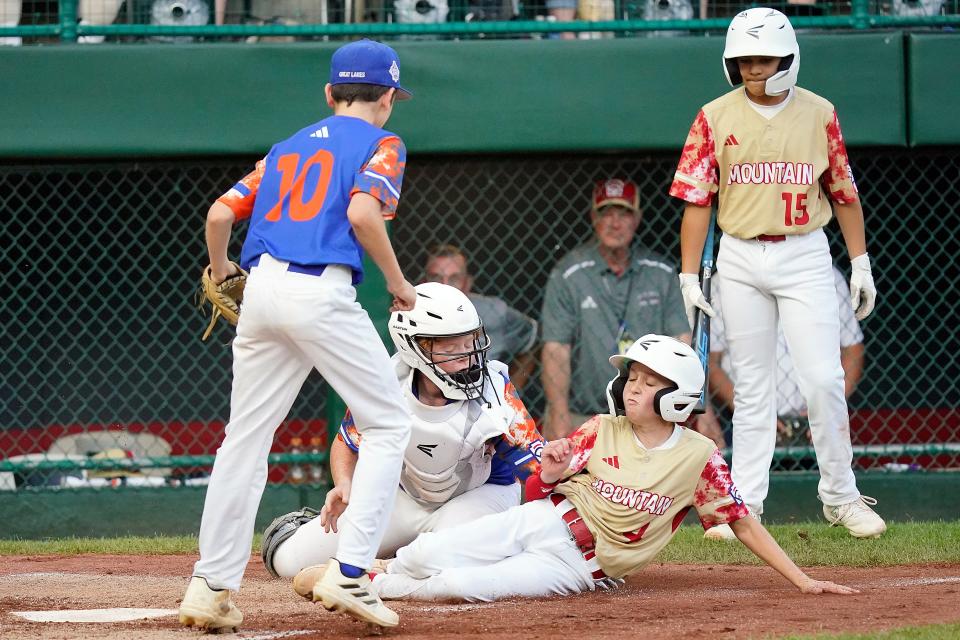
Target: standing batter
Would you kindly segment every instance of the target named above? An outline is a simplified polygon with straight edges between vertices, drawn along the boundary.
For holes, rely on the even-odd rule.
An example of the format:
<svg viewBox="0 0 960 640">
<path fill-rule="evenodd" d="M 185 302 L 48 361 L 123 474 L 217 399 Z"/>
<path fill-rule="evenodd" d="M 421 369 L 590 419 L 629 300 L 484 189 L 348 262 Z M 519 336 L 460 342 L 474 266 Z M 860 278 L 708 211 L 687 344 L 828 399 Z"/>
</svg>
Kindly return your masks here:
<svg viewBox="0 0 960 640">
<path fill-rule="evenodd" d="M 509 378 L 506 364 L 485 359 L 491 345 L 481 320 L 469 297 L 454 287 L 436 282 L 417 285 L 418 303 L 412 312 L 394 312 L 388 328 L 399 351 L 392 358 L 413 425 L 391 519 L 376 557 L 391 558 L 398 548 L 410 543 L 419 533 L 447 528 L 519 505 L 521 487 L 517 482 L 539 471 L 539 454 L 544 442 Z M 300 511 L 279 517 L 266 529 L 261 550 L 266 568 L 275 576 L 290 578 L 309 566 L 327 563 L 335 553 L 338 539 L 337 523 L 342 514 L 349 515 L 352 479 L 358 455 L 365 445 L 349 410 L 331 450 L 331 466 L 335 487 L 328 493 L 321 513 Z M 302 595 L 308 595 L 320 574 L 318 567 L 294 583 Z"/>
<path fill-rule="evenodd" d="M 417 294 L 400 270 L 383 221 L 395 216 L 405 164 L 405 148 L 399 137 L 382 129 L 391 114 L 394 100 L 411 97 L 400 85 L 397 52 L 382 44 L 363 39 L 340 48 L 333 54 L 326 100 L 335 113 L 276 144 L 258 166 L 210 208 L 205 233 L 214 280 L 221 281 L 235 269 L 226 259 L 231 228 L 236 219 L 250 219 L 240 265 L 249 272 L 235 341 L 230 421 L 217 454 L 206 495 L 199 539 L 200 557 L 179 610 L 180 623 L 212 629 L 237 628 L 243 620 L 229 593 L 238 590 L 250 554 L 256 513 L 267 478 L 267 461 L 276 429 L 288 413 L 310 371 L 315 368 L 351 408 L 365 443 L 354 474 L 351 512 L 342 524 L 336 558 L 317 587 L 315 599 L 325 606 L 381 626 L 396 626 L 399 617 L 369 592 L 367 570 L 372 564 L 392 508 L 410 425 L 398 381 L 385 348 L 366 312 L 356 301 L 354 285 L 362 280 L 364 249 L 383 272 L 396 309 L 412 310 Z"/>
<path fill-rule="evenodd" d="M 834 107 L 828 101 L 795 85 L 799 67 L 799 50 L 792 26 L 784 14 L 768 8 L 753 8 L 736 15 L 728 30 L 723 61 L 729 83 L 738 88 L 702 107 L 692 126 L 669 194 L 686 201 L 681 230 L 682 271 L 680 279 L 687 315 L 692 319 L 695 306 L 714 316 L 700 289 L 697 274 L 714 196 L 718 192 L 718 223 L 723 233 L 716 265 L 724 278 L 723 318 L 732 366 L 736 372 L 732 476 L 753 513 L 761 515 L 776 438 L 776 346 L 778 319 L 790 350 L 808 407 L 810 428 L 820 469 L 819 494 L 827 520 L 846 527 L 854 537 L 877 537 L 886 529 L 884 521 L 868 506 L 876 501 L 859 494 L 852 468 L 852 450 L 840 355 L 839 324 L 828 241 L 822 229 L 835 213 L 852 262 L 851 297 L 859 321 L 872 311 L 876 294 L 866 247 L 863 214 Z"/>
<path fill-rule="evenodd" d="M 396 558 L 372 582 L 382 598 L 489 600 L 517 596 L 565 595 L 617 585 L 620 579 L 645 567 L 669 541 L 691 508 L 695 508 L 705 527 L 729 522 L 743 543 L 805 593 L 855 593 L 853 589 L 808 578 L 785 554 L 757 520 L 747 517 L 720 452 L 708 438 L 680 426 L 695 406 L 704 383 L 704 371 L 692 347 L 673 338 L 651 334 L 639 338 L 624 355 L 609 358 L 620 372 L 607 388 L 610 414 L 594 416 L 568 439 L 553 441 L 544 448 L 541 473 L 527 479 L 525 504 L 453 529 L 423 534 L 410 545 L 399 550 Z"/>
</svg>

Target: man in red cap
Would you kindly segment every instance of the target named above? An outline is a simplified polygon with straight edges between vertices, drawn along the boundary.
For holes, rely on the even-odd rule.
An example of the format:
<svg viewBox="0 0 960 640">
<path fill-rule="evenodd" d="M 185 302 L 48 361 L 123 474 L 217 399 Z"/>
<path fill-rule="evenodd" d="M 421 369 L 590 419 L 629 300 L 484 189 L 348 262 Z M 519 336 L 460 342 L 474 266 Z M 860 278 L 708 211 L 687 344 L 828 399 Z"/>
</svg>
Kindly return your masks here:
<svg viewBox="0 0 960 640">
<path fill-rule="evenodd" d="M 606 365 L 608 356 L 624 353 L 637 337 L 650 333 L 672 335 L 689 342 L 690 329 L 684 310 L 675 268 L 667 259 L 633 242 L 642 217 L 637 184 L 626 179 L 607 179 L 596 184 L 590 213 L 594 236 L 564 256 L 553 268 L 547 286 L 541 317 L 543 348 L 543 384 L 547 400 L 547 412 L 544 433 L 548 440 L 566 437 L 589 417 L 606 411 L 605 391 L 609 376 Z"/>
</svg>

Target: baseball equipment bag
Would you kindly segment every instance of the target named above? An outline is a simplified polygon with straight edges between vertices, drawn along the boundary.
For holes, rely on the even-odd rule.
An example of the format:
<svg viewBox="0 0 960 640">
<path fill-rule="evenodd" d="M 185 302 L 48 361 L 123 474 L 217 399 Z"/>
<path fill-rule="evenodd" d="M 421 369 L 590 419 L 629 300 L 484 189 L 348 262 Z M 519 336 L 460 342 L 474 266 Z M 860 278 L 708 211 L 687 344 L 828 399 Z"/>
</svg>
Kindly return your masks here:
<svg viewBox="0 0 960 640">
<path fill-rule="evenodd" d="M 203 313 L 205 305 L 209 302 L 212 309 L 210 321 L 202 337 L 203 342 L 209 337 L 218 320 L 222 317 L 232 325 L 237 326 L 244 290 L 248 274 L 235 263 L 231 263 L 237 268 L 238 273 L 229 277 L 219 284 L 213 283 L 211 269 L 209 264 L 201 276 L 201 284 L 195 298 L 198 307 Z"/>
</svg>

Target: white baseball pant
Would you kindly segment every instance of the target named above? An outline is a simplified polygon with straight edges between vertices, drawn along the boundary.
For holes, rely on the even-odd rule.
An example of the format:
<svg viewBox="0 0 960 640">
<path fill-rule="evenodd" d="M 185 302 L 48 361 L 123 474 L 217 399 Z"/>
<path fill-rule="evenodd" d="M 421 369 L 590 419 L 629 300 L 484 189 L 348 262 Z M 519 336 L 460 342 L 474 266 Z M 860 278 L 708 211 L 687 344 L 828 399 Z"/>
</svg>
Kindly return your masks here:
<svg viewBox="0 0 960 640">
<path fill-rule="evenodd" d="M 776 441 L 776 350 L 778 318 L 782 327 L 808 409 L 811 434 L 820 470 L 819 495 L 825 505 L 838 505 L 855 501 L 859 495 L 851 465 L 852 455 L 848 410 L 844 393 L 844 376 L 840 361 L 840 331 L 832 263 L 828 241 L 822 229 L 774 243 L 755 240 L 743 240 L 723 234 L 716 264 L 723 278 L 723 322 L 735 378 L 731 476 L 746 504 L 760 514 L 769 488 L 769 473 Z"/>
<path fill-rule="evenodd" d="M 532 597 L 573 594 L 594 589 L 593 571 L 574 542 L 565 524 L 549 499 L 540 499 L 456 527 L 419 535 L 410 545 L 397 550 L 397 557 L 388 567 L 387 573 L 377 575 L 373 583 L 380 597 L 386 599 L 438 600 L 453 599 L 471 602 L 484 602 L 511 597 Z"/>
<path fill-rule="evenodd" d="M 378 558 L 389 558 L 394 556 L 399 548 L 409 544 L 421 533 L 445 529 L 476 520 L 485 515 L 502 512 L 520 504 L 520 484 L 508 485 L 486 484 L 455 497 L 446 503 L 425 506 L 417 502 L 402 490 L 398 491 L 390 520 L 377 554 Z M 328 562 L 335 554 L 340 536 L 332 531 L 325 532 L 318 516 L 302 526 L 276 549 L 273 559 L 274 568 L 281 577 L 290 578 L 306 567 Z M 353 508 L 352 500 L 344 515 Z"/>
<path fill-rule="evenodd" d="M 210 587 L 238 590 L 250 555 L 257 510 L 267 478 L 267 460 L 275 432 L 288 413 L 310 371 L 315 367 L 352 410 L 363 444 L 353 478 L 350 515 L 342 521 L 336 557 L 343 563 L 370 568 L 383 536 L 397 490 L 403 455 L 410 435 L 410 422 L 398 381 L 385 348 L 366 312 L 357 302 L 349 268 L 332 264 L 319 276 L 287 272 L 287 264 L 264 254 L 247 281 L 242 311 L 233 346 L 233 380 L 230 418 L 223 443 L 218 450 L 205 500 L 199 540 L 200 556 L 193 575 L 205 577 Z"/>
</svg>

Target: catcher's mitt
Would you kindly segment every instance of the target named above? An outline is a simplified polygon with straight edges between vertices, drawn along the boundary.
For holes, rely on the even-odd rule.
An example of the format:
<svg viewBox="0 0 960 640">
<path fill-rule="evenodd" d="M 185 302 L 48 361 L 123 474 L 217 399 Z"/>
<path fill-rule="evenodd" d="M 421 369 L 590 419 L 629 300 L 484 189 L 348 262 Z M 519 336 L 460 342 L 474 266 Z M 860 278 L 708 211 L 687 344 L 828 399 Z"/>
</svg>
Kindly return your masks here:
<svg viewBox="0 0 960 640">
<path fill-rule="evenodd" d="M 212 279 L 211 266 L 206 267 L 202 275 L 201 284 L 196 296 L 198 308 L 203 312 L 205 306 L 208 301 L 212 308 L 211 319 L 202 337 L 204 341 L 209 337 L 220 316 L 232 325 L 237 326 L 244 290 L 248 274 L 235 263 L 231 263 L 237 268 L 238 273 L 229 277 L 219 284 L 215 284 Z"/>
</svg>

